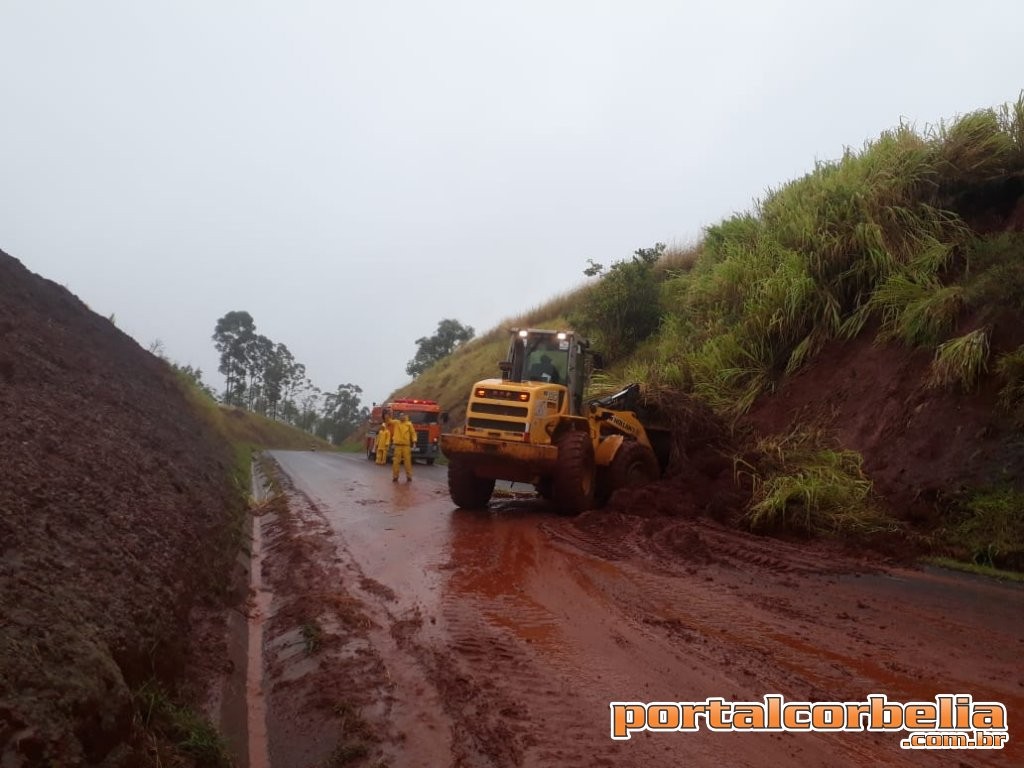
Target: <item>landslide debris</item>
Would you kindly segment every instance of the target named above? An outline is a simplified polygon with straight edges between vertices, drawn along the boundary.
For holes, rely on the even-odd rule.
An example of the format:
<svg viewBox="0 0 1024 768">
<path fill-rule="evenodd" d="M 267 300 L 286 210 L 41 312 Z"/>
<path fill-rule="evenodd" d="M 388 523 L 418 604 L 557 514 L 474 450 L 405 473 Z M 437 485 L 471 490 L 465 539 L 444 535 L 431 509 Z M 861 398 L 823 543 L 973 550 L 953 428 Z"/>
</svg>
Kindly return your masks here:
<svg viewBox="0 0 1024 768">
<path fill-rule="evenodd" d="M 30 272 L 12 256 L 0 252 L 0 568 L 0 765 L 151 765 L 136 716 L 138 692 L 154 684 L 172 687 L 181 674 L 188 643 L 190 609 L 200 600 L 222 591 L 242 500 L 230 477 L 232 459 L 229 447 L 190 408 L 172 370 L 60 286 Z"/>
</svg>

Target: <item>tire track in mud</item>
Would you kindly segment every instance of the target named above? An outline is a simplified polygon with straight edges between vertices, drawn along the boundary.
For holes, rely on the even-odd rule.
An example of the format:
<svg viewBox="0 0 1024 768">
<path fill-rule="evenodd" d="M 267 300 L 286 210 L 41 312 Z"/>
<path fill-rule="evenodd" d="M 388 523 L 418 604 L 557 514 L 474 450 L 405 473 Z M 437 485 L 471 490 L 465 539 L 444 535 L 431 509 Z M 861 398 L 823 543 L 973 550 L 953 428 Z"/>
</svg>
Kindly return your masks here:
<svg viewBox="0 0 1024 768">
<path fill-rule="evenodd" d="M 260 520 L 262 528 L 264 582 L 272 592 L 264 633 L 264 684 L 269 761 L 274 768 L 303 768 L 381 756 L 388 736 L 387 722 L 376 711 L 389 686 L 383 663 L 369 636 L 374 623 L 345 577 L 341 564 L 329 545 L 329 527 L 309 500 L 295 490 L 287 476 L 273 465 L 268 472 L 280 486 L 281 493 L 270 501 Z"/>
<path fill-rule="evenodd" d="M 510 600 L 484 604 L 470 600 L 445 605 L 438 623 L 443 628 L 443 642 L 439 633 L 412 632 L 403 641 L 427 671 L 453 724 L 452 766 L 460 768 L 508 768 L 525 765 L 581 766 L 610 764 L 590 755 L 564 749 L 566 744 L 576 744 L 586 731 L 572 705 L 575 695 L 568 680 L 529 647 L 531 643 L 546 643 L 557 629 L 546 611 Z M 513 620 L 521 623 L 517 629 L 510 626 Z"/>
<path fill-rule="evenodd" d="M 453 765 L 482 766 L 584 766 L 625 765 L 656 758 L 666 745 L 613 743 L 608 736 L 608 690 L 628 691 L 629 674 L 601 668 L 608 649 L 627 656 L 629 643 L 615 630 L 622 618 L 607 613 L 571 576 L 549 566 L 555 552 L 533 518 L 515 519 L 513 505 L 497 505 L 512 518 L 502 519 L 500 511 L 474 517 L 458 511 L 460 535 L 453 539 L 447 594 L 441 613 L 447 649 L 442 650 L 434 637 L 424 647 L 425 662 L 432 666 L 439 686 L 451 685 L 455 695 L 447 697 L 450 712 L 467 727 L 462 737 L 466 754 L 476 757 Z M 535 588 L 549 577 L 566 592 L 553 596 Z M 566 627 L 574 623 L 579 625 L 574 633 Z"/>
<path fill-rule="evenodd" d="M 1024 632 L 1013 616 L 1021 590 L 951 585 L 957 616 L 943 613 L 949 594 L 926 579 L 848 557 L 831 547 L 794 545 L 735 532 L 706 520 L 609 516 L 568 520 L 552 517 L 547 506 L 518 500 L 496 501 L 482 514 L 450 509 L 427 482 L 395 488 L 352 470 L 341 459 L 311 461 L 321 474 L 292 496 L 322 544 L 309 555 L 331 564 L 330 575 L 368 620 L 360 638 L 376 664 L 362 681 L 360 714 L 376 736 L 372 757 L 392 766 L 447 765 L 465 768 L 699 765 L 941 765 L 949 755 L 903 753 L 893 734 L 638 734 L 628 742 L 612 742 L 608 737 L 609 701 L 699 701 L 710 696 L 756 701 L 766 693 L 780 693 L 790 700 L 856 700 L 880 690 L 894 699 L 929 698 L 955 684 L 1009 704 L 1013 718 L 1019 663 L 1014 653 Z M 980 628 L 991 631 L 995 644 L 981 665 L 961 669 L 954 651 Z M 1012 740 L 1009 751 L 981 757 L 995 766 L 1019 764 Z M 307 465 L 289 457 L 287 467 L 305 473 Z M 332 679 L 312 674 L 309 679 L 328 689 Z M 908 638 L 920 652 L 913 659 L 907 654 Z M 967 764 L 978 764 L 977 753 L 963 755 Z M 339 487 L 345 499 L 326 498 Z"/>
<path fill-rule="evenodd" d="M 603 587 L 637 623 L 688 645 L 701 665 L 740 673 L 734 690 L 720 689 L 717 695 L 757 701 L 765 692 L 781 693 L 792 701 L 860 700 L 871 693 L 883 692 L 895 699 L 928 701 L 939 693 L 971 691 L 978 700 L 1000 700 L 1013 712 L 1024 712 L 1024 699 L 1018 691 L 1024 684 L 1014 650 L 1024 642 L 1024 605 L 1019 587 L 887 567 L 841 554 L 833 546 L 808 544 L 799 547 L 730 530 L 704 520 L 613 520 L 607 541 L 593 521 L 577 519 L 543 524 L 557 545 L 606 559 L 606 552 L 615 552 L 619 569 L 636 588 Z M 813 737 L 831 751 L 831 763 L 943 764 L 942 752 L 909 753 L 899 750 L 894 735 L 861 733 Z M 1016 765 L 1021 747 L 1012 745 L 1004 751 L 965 753 L 964 765 L 972 765 L 980 756 L 987 765 Z M 983 625 L 994 641 L 981 664 L 964 654 Z M 998 606 L 999 615 L 992 615 L 992 607 L 964 617 L 968 605 Z M 664 547 L 664 531 L 669 532 L 685 545 Z M 804 735 L 799 746 L 809 748 L 810 739 Z"/>
</svg>

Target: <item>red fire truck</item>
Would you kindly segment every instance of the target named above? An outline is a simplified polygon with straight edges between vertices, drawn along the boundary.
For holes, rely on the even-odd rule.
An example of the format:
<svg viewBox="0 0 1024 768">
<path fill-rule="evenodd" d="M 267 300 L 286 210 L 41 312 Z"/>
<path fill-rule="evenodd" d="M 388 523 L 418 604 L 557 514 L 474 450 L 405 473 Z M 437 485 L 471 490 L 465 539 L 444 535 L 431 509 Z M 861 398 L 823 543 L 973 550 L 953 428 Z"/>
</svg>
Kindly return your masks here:
<svg viewBox="0 0 1024 768">
<path fill-rule="evenodd" d="M 407 414 L 415 429 L 417 438 L 416 443 L 412 448 L 412 460 L 423 459 L 427 465 L 432 465 L 440 454 L 439 445 L 442 424 L 447 423 L 447 414 L 441 412 L 438 401 L 413 398 L 397 398 L 387 403 L 379 404 L 374 403 L 371 412 L 369 425 L 365 440 L 366 458 L 371 460 L 375 457 L 374 446 L 375 438 L 384 419 L 385 414 L 394 419 L 399 419 L 402 414 Z M 392 460 L 393 448 L 389 447 L 387 459 Z"/>
</svg>

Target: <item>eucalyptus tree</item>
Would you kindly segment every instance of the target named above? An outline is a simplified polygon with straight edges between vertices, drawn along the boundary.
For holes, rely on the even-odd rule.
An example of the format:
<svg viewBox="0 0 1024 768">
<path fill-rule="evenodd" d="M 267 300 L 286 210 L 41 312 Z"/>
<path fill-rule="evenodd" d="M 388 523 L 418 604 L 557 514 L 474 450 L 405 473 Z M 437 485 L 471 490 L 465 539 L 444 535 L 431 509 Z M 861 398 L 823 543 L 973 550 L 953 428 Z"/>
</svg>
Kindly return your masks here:
<svg viewBox="0 0 1024 768">
<path fill-rule="evenodd" d="M 219 372 L 226 378 L 224 402 L 230 405 L 243 405 L 247 386 L 247 349 L 255 335 L 255 325 L 252 317 L 247 311 L 231 311 L 218 319 L 213 336 L 215 347 L 220 354 Z"/>
</svg>

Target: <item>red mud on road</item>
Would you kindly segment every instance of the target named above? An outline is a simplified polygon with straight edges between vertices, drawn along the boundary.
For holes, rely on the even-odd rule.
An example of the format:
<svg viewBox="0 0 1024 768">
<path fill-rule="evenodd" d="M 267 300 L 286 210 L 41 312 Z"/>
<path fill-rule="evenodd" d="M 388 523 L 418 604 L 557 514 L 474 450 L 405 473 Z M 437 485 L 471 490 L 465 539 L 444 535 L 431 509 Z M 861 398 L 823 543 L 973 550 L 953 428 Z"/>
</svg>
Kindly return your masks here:
<svg viewBox="0 0 1024 768">
<path fill-rule="evenodd" d="M 937 571 L 916 571 L 852 557 L 824 544 L 792 544 L 744 534 L 705 518 L 630 515 L 630 498 L 616 499 L 620 511 L 589 513 L 568 521 L 538 499 L 495 500 L 484 514 L 453 509 L 444 487 L 444 468 L 418 467 L 414 483 L 393 485 L 387 471 L 351 456 L 277 453 L 287 489 L 282 505 L 263 519 L 264 575 L 274 593 L 266 647 L 269 751 L 274 767 L 321 765 L 459 766 L 894 765 L 1021 765 L 1024 755 L 1012 726 L 1024 712 L 1024 591 L 1021 587 Z M 941 693 L 963 693 L 1007 704 L 1012 736 L 1004 751 L 910 752 L 899 749 L 900 734 L 782 734 L 642 733 L 623 743 L 609 738 L 609 701 L 757 700 L 773 692 L 793 701 L 856 701 L 880 692 L 893 701 L 930 700 Z M 304 639 L 303 627 L 319 627 L 316 644 Z"/>
</svg>

